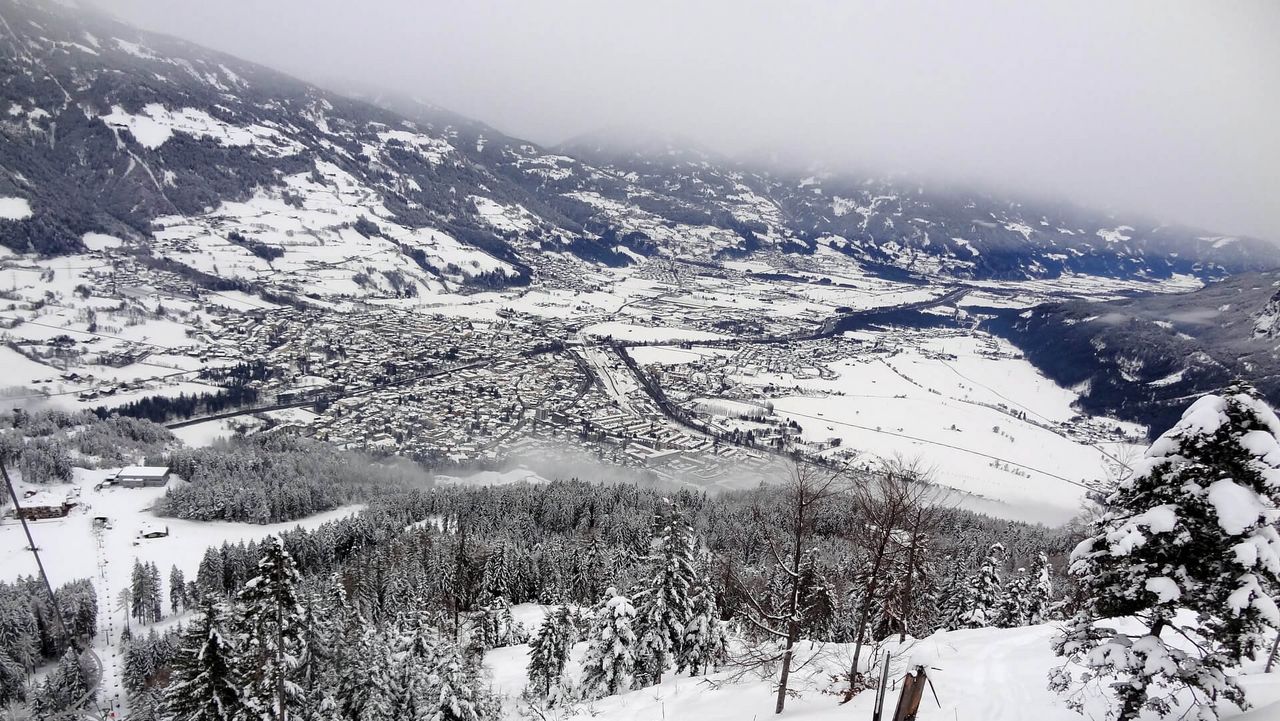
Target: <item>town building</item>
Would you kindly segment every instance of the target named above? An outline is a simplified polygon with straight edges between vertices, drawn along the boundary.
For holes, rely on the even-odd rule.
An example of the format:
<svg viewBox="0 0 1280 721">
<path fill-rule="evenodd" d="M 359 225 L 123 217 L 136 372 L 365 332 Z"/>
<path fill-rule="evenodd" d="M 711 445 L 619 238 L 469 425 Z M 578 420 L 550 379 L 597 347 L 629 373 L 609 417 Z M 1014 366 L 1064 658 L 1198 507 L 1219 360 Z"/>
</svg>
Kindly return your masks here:
<svg viewBox="0 0 1280 721">
<path fill-rule="evenodd" d="M 162 487 L 166 485 L 170 476 L 170 469 L 166 466 L 129 466 L 122 469 L 114 478 L 117 485 L 127 488 L 154 487 Z"/>
</svg>

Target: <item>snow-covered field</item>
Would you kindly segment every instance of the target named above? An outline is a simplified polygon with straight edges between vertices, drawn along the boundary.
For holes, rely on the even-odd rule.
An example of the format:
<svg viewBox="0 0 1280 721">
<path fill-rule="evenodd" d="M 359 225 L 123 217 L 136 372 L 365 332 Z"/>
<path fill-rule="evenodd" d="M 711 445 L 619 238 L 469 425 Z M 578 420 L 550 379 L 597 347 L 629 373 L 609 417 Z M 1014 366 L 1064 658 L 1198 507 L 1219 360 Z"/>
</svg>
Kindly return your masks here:
<svg viewBox="0 0 1280 721">
<path fill-rule="evenodd" d="M 1044 377 L 1009 346 L 993 338 L 959 334 L 943 336 L 902 332 L 897 351 L 828 364 L 838 377 L 833 380 L 766 373 L 735 376 L 734 381 L 756 387 L 768 386 L 775 414 L 801 424 L 805 441 L 819 442 L 840 439 L 840 453 L 854 448 L 861 457 L 920 459 L 939 483 L 995 503 L 981 506 L 1004 516 L 1061 524 L 1076 514 L 1088 486 L 1103 478 L 1114 458 L 1125 459 L 1136 451 L 1119 436 L 1112 438 L 1104 430 L 1117 429 L 1130 438 L 1143 432 L 1138 426 L 1102 419 L 1073 421 L 1075 394 Z M 1081 437 L 1101 436 L 1099 441 L 1084 442 Z M 1096 426 L 1096 431 L 1083 428 L 1086 423 Z"/>
</svg>

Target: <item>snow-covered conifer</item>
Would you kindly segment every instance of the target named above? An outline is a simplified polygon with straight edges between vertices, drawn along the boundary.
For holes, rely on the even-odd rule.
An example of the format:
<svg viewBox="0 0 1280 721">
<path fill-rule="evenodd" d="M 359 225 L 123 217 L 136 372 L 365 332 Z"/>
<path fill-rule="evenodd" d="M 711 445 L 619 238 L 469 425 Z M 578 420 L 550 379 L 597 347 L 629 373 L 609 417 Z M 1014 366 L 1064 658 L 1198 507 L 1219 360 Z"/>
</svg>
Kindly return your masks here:
<svg viewBox="0 0 1280 721">
<path fill-rule="evenodd" d="M 244 681 L 242 693 L 249 717 L 266 721 L 286 721 L 303 709 L 302 691 L 297 682 L 299 664 L 305 653 L 303 646 L 303 614 L 298 593 L 299 575 L 292 559 L 277 537 L 271 535 L 263 544 L 256 575 L 247 582 L 240 595 L 242 613 L 238 624 L 242 637 L 236 640 L 241 652 L 236 666 Z"/>
<path fill-rule="evenodd" d="M 182 570 L 173 564 L 169 577 L 169 592 L 171 613 L 177 614 L 186 608 L 190 600 L 187 596 L 187 588 Z"/>
<path fill-rule="evenodd" d="M 478 695 L 476 691 L 474 671 L 465 665 L 461 655 L 456 646 L 444 642 L 438 649 L 434 676 L 436 695 L 431 721 L 479 721 L 480 716 L 477 705 Z"/>
<path fill-rule="evenodd" d="M 633 627 L 636 612 L 629 599 L 617 593 L 616 588 L 607 589 L 605 597 L 594 610 L 594 620 L 588 638 L 589 643 L 583 663 L 582 690 L 588 697 L 597 698 L 629 690 L 633 682 L 637 640 Z"/>
<path fill-rule="evenodd" d="M 1028 605 L 1031 586 L 1031 577 L 1025 568 L 1019 568 L 1015 574 L 1009 578 L 1005 585 L 998 602 L 993 625 L 998 627 L 1007 628 L 1023 626 L 1028 623 L 1029 612 Z"/>
<path fill-rule="evenodd" d="M 969 581 L 966 596 L 967 606 L 959 621 L 967 628 L 979 628 L 993 625 L 997 621 L 998 608 L 1003 589 L 998 569 L 1003 560 L 1004 550 L 1003 544 L 997 543 L 992 545 L 988 554 L 978 571 Z"/>
<path fill-rule="evenodd" d="M 1051 675 L 1053 687 L 1068 694 L 1068 701 L 1078 707 L 1090 686 L 1099 685 L 1115 696 L 1109 717 L 1129 721 L 1148 711 L 1163 717 L 1176 711 L 1198 719 L 1215 719 L 1221 704 L 1247 705 L 1234 671 L 1243 659 L 1261 648 L 1265 635 L 1280 624 L 1280 614 L 1272 594 L 1280 581 L 1280 510 L 1276 509 L 1280 488 L 1280 422 L 1252 388 L 1236 384 L 1224 395 L 1206 395 L 1191 405 L 1176 425 L 1153 443 L 1131 477 L 1122 481 L 1106 500 L 1107 511 L 1093 523 L 1090 536 L 1073 550 L 1070 572 L 1079 584 L 1081 608 L 1055 643 L 1055 650 L 1070 661 Z M 1086 667 L 1078 677 L 1072 670 L 1072 663 Z M 1108 624 L 1106 620 L 1126 618 L 1124 623 Z"/>
<path fill-rule="evenodd" d="M 692 615 L 690 607 L 690 593 L 696 581 L 692 532 L 678 509 L 672 506 L 655 518 L 655 529 L 642 590 L 636 594 L 637 681 L 644 684 L 660 682 L 663 673 L 679 650 L 687 623 Z"/>
<path fill-rule="evenodd" d="M 677 672 L 688 670 L 691 676 L 705 673 L 727 661 L 727 638 L 714 593 L 707 585 L 701 585 L 691 597 L 691 617 L 686 625 L 684 636 L 676 661 Z"/>
<path fill-rule="evenodd" d="M 221 613 L 211 598 L 202 602 L 201 615 L 183 632 L 179 651 L 172 666 L 170 683 L 166 690 L 166 704 L 171 721 L 231 721 L 237 718 L 242 708 L 232 666 L 236 654 L 223 635 Z"/>
<path fill-rule="evenodd" d="M 548 705 L 555 705 L 567 682 L 565 669 L 576 634 L 569 609 L 562 606 L 546 616 L 536 636 L 530 645 L 528 669 L 528 693 L 546 701 Z"/>
<path fill-rule="evenodd" d="M 1026 601 L 1026 612 L 1028 624 L 1037 624 L 1044 623 L 1052 618 L 1054 614 L 1054 590 L 1052 572 L 1052 567 L 1046 554 L 1040 553 L 1030 575 Z"/>
</svg>

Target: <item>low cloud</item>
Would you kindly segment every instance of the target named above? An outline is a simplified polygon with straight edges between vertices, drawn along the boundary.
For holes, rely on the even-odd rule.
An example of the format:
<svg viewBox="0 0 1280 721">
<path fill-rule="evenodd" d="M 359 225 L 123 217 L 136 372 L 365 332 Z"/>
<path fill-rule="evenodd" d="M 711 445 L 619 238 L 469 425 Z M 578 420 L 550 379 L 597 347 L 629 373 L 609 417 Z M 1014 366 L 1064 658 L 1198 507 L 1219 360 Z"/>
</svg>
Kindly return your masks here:
<svg viewBox="0 0 1280 721">
<path fill-rule="evenodd" d="M 105 9 L 150 29 L 172 33 L 327 85 L 355 83 L 405 92 L 489 123 L 506 132 L 549 145 L 600 127 L 641 127 L 689 136 L 716 150 L 737 154 L 765 150 L 787 160 L 879 172 L 901 172 L 933 180 L 982 184 L 1198 225 L 1217 231 L 1280 239 L 1280 140 L 1274 129 L 1280 104 L 1280 4 L 1263 0 L 1224 3 L 1144 0 L 1132 2 L 817 2 L 800 4 L 729 0 L 604 3 L 594 0 L 440 3 L 388 0 L 354 3 L 331 0 L 102 0 Z"/>
</svg>

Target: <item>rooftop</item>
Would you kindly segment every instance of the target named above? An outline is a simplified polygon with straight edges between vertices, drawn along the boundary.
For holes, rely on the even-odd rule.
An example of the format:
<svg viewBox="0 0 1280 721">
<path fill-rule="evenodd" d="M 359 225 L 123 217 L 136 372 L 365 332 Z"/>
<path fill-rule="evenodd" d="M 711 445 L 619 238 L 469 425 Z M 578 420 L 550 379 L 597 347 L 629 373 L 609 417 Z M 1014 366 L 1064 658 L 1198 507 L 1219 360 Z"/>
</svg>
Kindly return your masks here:
<svg viewBox="0 0 1280 721">
<path fill-rule="evenodd" d="M 169 467 L 165 466 L 129 466 L 121 469 L 116 477 L 160 478 L 169 472 Z"/>
</svg>

